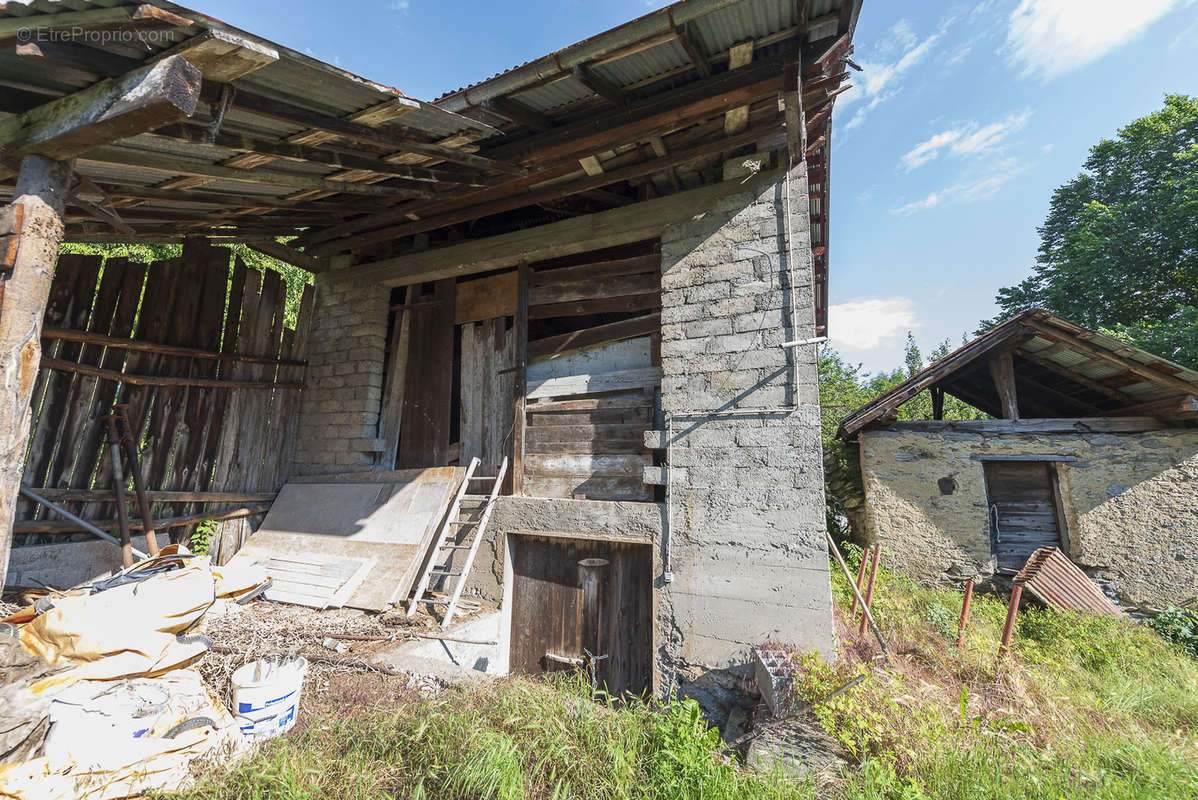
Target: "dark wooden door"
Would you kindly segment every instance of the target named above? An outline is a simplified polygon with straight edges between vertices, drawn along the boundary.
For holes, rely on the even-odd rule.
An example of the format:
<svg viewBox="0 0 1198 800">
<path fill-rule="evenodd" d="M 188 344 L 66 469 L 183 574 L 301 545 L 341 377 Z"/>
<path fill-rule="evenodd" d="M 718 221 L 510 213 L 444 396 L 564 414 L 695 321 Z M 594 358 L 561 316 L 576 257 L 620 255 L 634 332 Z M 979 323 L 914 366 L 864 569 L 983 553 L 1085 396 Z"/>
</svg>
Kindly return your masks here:
<svg viewBox="0 0 1198 800">
<path fill-rule="evenodd" d="M 1062 547 L 1060 524 L 1057 516 L 1056 489 L 1051 465 L 1047 462 L 1025 461 L 994 461 L 984 463 L 989 509 L 992 544 L 999 568 L 1019 570 L 1035 550 L 1044 547 Z"/>
<path fill-rule="evenodd" d="M 652 647 L 652 554 L 650 545 L 583 539 L 518 535 L 513 552 L 512 616 L 510 642 L 510 670 L 530 675 L 578 668 L 546 657 L 547 653 L 570 658 L 582 658 L 585 640 L 581 560 L 599 558 L 609 562 L 603 569 L 599 592 L 599 642 L 607 658 L 597 662 L 597 676 L 611 694 L 640 693 L 650 688 Z"/>
</svg>

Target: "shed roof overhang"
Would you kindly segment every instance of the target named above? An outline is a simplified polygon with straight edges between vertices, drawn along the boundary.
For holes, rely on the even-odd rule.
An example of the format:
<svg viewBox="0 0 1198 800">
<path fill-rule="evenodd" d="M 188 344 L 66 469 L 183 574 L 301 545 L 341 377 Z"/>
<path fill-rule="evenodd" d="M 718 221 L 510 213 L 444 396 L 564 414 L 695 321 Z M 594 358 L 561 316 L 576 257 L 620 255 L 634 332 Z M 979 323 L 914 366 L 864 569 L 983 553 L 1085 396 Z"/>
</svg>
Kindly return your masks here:
<svg viewBox="0 0 1198 800">
<path fill-rule="evenodd" d="M 826 326 L 830 117 L 835 98 L 846 89 L 852 36 L 862 0 L 683 0 L 562 50 L 426 104 L 166 0 L 37 0 L 0 6 L 0 157 L 15 155 L 3 131 L 20 128 L 22 115 L 175 54 L 191 61 L 203 74 L 195 112 L 179 120 L 80 152 L 68 220 L 68 241 L 166 241 L 197 235 L 278 245 L 274 238 L 291 235 L 308 268 L 321 269 L 330 255 L 351 252 L 365 264 L 452 242 L 491 236 L 701 188 L 722 179 L 724 161 L 778 148 L 790 163 L 806 159 L 811 193 L 812 253 L 818 327 Z M 18 32 L 73 29 L 155 33 L 151 36 L 33 37 L 18 43 Z M 11 174 L 0 187 L 11 192 Z"/>
<path fill-rule="evenodd" d="M 1198 373 L 1041 309 L 1030 309 L 1007 320 L 846 416 L 839 425 L 838 436 L 849 440 L 870 425 L 894 422 L 899 407 L 925 390 L 937 388 L 993 416 L 1003 417 L 1002 397 L 993 377 L 991 362 L 999 354 L 1009 353 L 1021 418 L 1154 417 L 1167 422 L 1198 420 Z"/>
</svg>

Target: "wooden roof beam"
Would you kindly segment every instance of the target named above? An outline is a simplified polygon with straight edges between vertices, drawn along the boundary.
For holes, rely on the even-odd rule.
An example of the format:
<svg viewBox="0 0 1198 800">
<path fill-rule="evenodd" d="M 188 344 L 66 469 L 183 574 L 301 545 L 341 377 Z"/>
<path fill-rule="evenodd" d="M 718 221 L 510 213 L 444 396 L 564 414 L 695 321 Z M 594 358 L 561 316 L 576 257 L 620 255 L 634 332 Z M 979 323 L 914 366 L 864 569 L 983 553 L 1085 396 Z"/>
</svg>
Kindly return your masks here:
<svg viewBox="0 0 1198 800">
<path fill-rule="evenodd" d="M 675 36 L 678 42 L 685 52 L 692 65 L 702 78 L 707 78 L 711 76 L 711 68 L 705 56 L 687 32 L 685 26 L 675 27 Z"/>
<path fill-rule="evenodd" d="M 278 51 L 273 47 L 227 32 L 216 29 L 209 29 L 198 35 L 182 42 L 154 57 L 155 59 L 172 55 L 182 55 L 201 70 L 206 80 L 221 82 L 231 81 L 278 61 Z"/>
<path fill-rule="evenodd" d="M 1051 348 L 1033 352 L 1021 349 L 1017 351 L 1016 355 L 1021 358 L 1068 379 L 1090 390 L 1104 395 L 1116 401 L 1126 404 L 1135 403 L 1135 398 L 1131 395 L 1117 390 L 1085 376 L 1076 371 L 1055 362 L 1040 355 Z M 1067 347 L 1062 344 L 1062 348 Z"/>
<path fill-rule="evenodd" d="M 538 132 L 543 132 L 554 128 L 554 123 L 543 114 L 528 107 L 515 100 L 502 96 L 498 96 L 482 103 L 484 109 L 503 118 Z"/>
<path fill-rule="evenodd" d="M 580 65 L 573 68 L 572 73 L 573 77 L 583 85 L 608 102 L 618 106 L 624 106 L 627 101 L 624 91 L 618 86 L 599 75 L 592 69 L 586 65 Z"/>
<path fill-rule="evenodd" d="M 1073 348 L 1092 356 L 1122 367 L 1126 370 L 1148 381 L 1180 391 L 1187 394 L 1192 393 L 1196 387 L 1192 384 L 1152 368 L 1147 365 L 1099 347 L 1077 336 L 1045 323 L 1033 317 L 1024 321 L 1024 324 L 1034 329 L 1041 337 L 1054 342 L 1066 342 Z"/>
<path fill-rule="evenodd" d="M 740 132 L 748 126 L 750 106 L 746 104 L 731 109 L 725 113 L 724 124 L 725 133 L 730 135 Z M 754 49 L 754 43 L 752 40 L 731 46 L 729 53 L 729 70 L 735 70 L 746 66 L 752 61 Z"/>
<path fill-rule="evenodd" d="M 105 144 L 142 133 L 189 116 L 194 112 L 200 89 L 201 72 L 180 56 L 173 56 L 149 66 L 142 67 L 121 77 L 102 81 L 80 91 L 35 108 L 19 116 L 0 122 L 0 151 L 5 159 L 16 159 L 28 154 L 36 154 L 60 161 Z"/>
</svg>

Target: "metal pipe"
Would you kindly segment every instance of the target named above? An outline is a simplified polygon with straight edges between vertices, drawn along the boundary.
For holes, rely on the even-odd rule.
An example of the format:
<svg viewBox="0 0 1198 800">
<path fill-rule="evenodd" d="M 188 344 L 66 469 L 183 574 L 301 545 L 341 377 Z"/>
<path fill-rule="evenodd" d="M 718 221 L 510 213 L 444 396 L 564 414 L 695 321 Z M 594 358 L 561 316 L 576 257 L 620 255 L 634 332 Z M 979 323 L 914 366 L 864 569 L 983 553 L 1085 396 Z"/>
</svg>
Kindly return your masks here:
<svg viewBox="0 0 1198 800">
<path fill-rule="evenodd" d="M 158 544 L 151 511 L 151 505 L 148 500 L 137 454 L 136 444 L 128 414 L 129 404 L 118 404 L 116 408 L 119 419 L 123 426 L 124 434 L 120 439 L 129 462 L 129 469 L 132 477 L 140 514 L 143 520 L 147 548 L 151 556 L 157 556 L 159 552 Z"/>
<path fill-rule="evenodd" d="M 20 487 L 19 493 L 28 499 L 37 502 L 70 521 L 75 523 L 94 535 L 121 548 L 121 542 L 106 532 L 59 506 L 38 495 L 25 487 Z M 131 547 L 132 554 L 142 559 L 148 558 L 146 553 Z"/>
<path fill-rule="evenodd" d="M 828 341 L 828 336 L 820 336 L 813 338 L 784 342 L 779 346 L 785 349 L 793 348 L 799 346 L 819 344 Z"/>
<path fill-rule="evenodd" d="M 599 662 L 605 655 L 603 623 L 603 586 L 606 569 L 610 563 L 607 559 L 597 558 L 588 558 L 578 561 L 581 589 L 581 607 L 580 648 L 590 665 L 593 685 L 597 687 L 603 683 L 603 677 L 599 671 Z"/>
<path fill-rule="evenodd" d="M 966 583 L 956 643 L 956 648 L 961 650 L 967 626 L 969 613 L 974 586 L 974 582 L 971 578 Z"/>
<path fill-rule="evenodd" d="M 863 602 L 863 609 L 866 613 L 870 613 L 878 569 L 881 548 L 880 543 L 876 543 L 873 547 L 873 553 L 867 588 Z M 866 626 L 866 616 L 863 614 L 859 627 L 859 635 L 864 635 Z"/>
<path fill-rule="evenodd" d="M 1001 640 L 999 652 L 999 658 L 1002 659 L 1007 654 L 1020 602 L 1022 590 L 1022 586 L 1014 584 L 1012 588 L 1008 609 Z"/>
<path fill-rule="evenodd" d="M 119 435 L 114 417 L 110 416 L 105 418 L 109 439 L 113 486 L 113 491 L 115 499 L 118 525 L 121 535 L 122 561 L 125 568 L 132 566 L 133 559 L 129 525 L 124 489 L 124 479 L 122 470 L 121 447 Z"/>
<path fill-rule="evenodd" d="M 517 68 L 475 87 L 462 89 L 433 103 L 439 108 L 455 112 L 460 112 L 501 95 L 513 92 L 546 78 L 569 72 L 573 67 L 583 65 L 654 36 L 670 33 L 676 28 L 703 16 L 736 4 L 741 0 L 691 0 L 683 3 L 675 3 L 620 26 Z"/>
</svg>

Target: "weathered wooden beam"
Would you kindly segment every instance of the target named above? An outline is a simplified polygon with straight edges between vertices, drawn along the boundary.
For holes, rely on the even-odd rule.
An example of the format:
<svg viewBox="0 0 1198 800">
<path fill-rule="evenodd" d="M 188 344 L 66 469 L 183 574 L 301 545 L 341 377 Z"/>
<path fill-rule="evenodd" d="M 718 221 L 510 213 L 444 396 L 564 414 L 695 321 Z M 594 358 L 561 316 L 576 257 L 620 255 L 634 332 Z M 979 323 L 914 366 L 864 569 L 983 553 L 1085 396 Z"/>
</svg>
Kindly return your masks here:
<svg viewBox="0 0 1198 800">
<path fill-rule="evenodd" d="M 1078 410 L 1084 414 L 1092 414 L 1103 413 L 1103 409 L 1099 406 L 1063 392 L 1041 383 L 1016 371 L 1015 378 L 1017 388 L 1025 399 L 1030 396 L 1034 399 L 1037 394 L 1044 395 L 1059 403 L 1063 403 L 1068 407 Z"/>
<path fill-rule="evenodd" d="M 807 147 L 807 123 L 800 90 L 799 57 L 796 53 L 785 60 L 783 97 L 785 108 L 786 132 L 789 163 L 793 166 L 806 161 Z"/>
<path fill-rule="evenodd" d="M 1096 346 L 1081 338 L 1032 317 L 1023 323 L 1036 330 L 1041 337 L 1054 342 L 1066 342 L 1073 348 L 1105 361 L 1122 367 L 1129 372 L 1151 382 L 1170 387 L 1186 394 L 1192 393 L 1195 389 L 1195 385 L 1152 368 L 1148 365 L 1120 355 Z"/>
<path fill-rule="evenodd" d="M 990 357 L 989 362 L 990 373 L 1001 403 L 1004 419 L 1016 420 L 1020 418 L 1012 354 L 1010 348 L 1004 348 Z"/>
<path fill-rule="evenodd" d="M 285 186 L 300 189 L 312 189 L 338 193 L 409 198 L 432 198 L 432 192 L 408 184 L 397 186 L 340 181 L 308 175 L 281 172 L 270 170 L 233 167 L 118 148 L 102 148 L 89 153 L 79 159 L 81 164 L 116 164 L 154 170 L 175 175 L 190 175 L 223 179 L 249 183 Z"/>
<path fill-rule="evenodd" d="M 1110 387 L 1087 377 L 1076 370 L 1057 363 L 1043 356 L 1046 351 L 1054 348 L 1046 348 L 1042 350 L 1033 352 L 1019 348 L 1015 354 L 1019 358 L 1026 360 L 1074 382 L 1086 388 L 1120 402 L 1130 405 L 1137 401 L 1134 396 Z M 1062 349 L 1067 349 L 1067 345 L 1061 344 Z"/>
<path fill-rule="evenodd" d="M 121 383 L 142 386 L 162 386 L 267 390 L 274 389 L 302 389 L 305 384 L 296 382 L 256 381 L 226 380 L 221 379 L 136 375 L 60 359 L 43 358 L 40 362 L 41 368 L 84 375 Z"/>
<path fill-rule="evenodd" d="M 306 367 L 307 361 L 301 360 L 279 359 L 272 356 L 262 356 L 245 353 L 211 351 L 197 348 L 143 341 L 107 335 L 89 331 L 83 331 L 59 328 L 46 328 L 41 331 L 41 338 L 82 343 L 125 350 L 154 353 L 179 357 L 279 366 Z"/>
<path fill-rule="evenodd" d="M 528 342 L 529 357 L 544 357 L 598 344 L 645 335 L 661 331 L 661 316 L 659 312 L 639 317 L 596 326 L 590 328 Z"/>
<path fill-rule="evenodd" d="M 209 520 L 220 521 L 264 514 L 270 509 L 270 504 L 260 504 L 224 511 L 203 512 L 154 520 L 153 525 L 155 530 L 186 526 Z M 54 534 L 63 534 L 87 531 L 84 527 L 70 520 L 29 520 L 15 522 L 12 532 L 23 534 L 33 533 Z M 92 521 L 93 526 L 103 529 L 115 529 L 119 521 L 114 519 Z M 135 519 L 128 522 L 129 530 L 144 530 L 144 521 Z"/>
<path fill-rule="evenodd" d="M 9 212 L 9 220 L 19 220 L 19 240 L 14 262 L 0 293 L 0 576 L 6 575 L 18 491 L 23 471 L 31 419 L 30 401 L 41 358 L 40 332 L 64 229 L 64 206 L 71 180 L 72 164 L 33 155 L 22 159 L 13 203 L 20 211 Z"/>
<path fill-rule="evenodd" d="M 425 218 L 317 245 L 311 250 L 318 255 L 325 255 L 387 241 L 403 236 L 432 230 L 502 212 L 582 193 L 613 184 L 643 177 L 683 164 L 709 157 L 754 143 L 774 127 L 760 125 L 734 136 L 715 140 L 671 153 L 665 157 L 651 160 L 535 191 L 520 193 L 487 203 L 459 208 L 449 213 Z"/>
<path fill-rule="evenodd" d="M 136 59 L 69 41 L 34 41 L 17 44 L 15 51 L 18 57 L 32 61 L 38 61 L 83 72 L 99 78 L 109 78 L 118 77 L 145 65 Z"/>
<path fill-rule="evenodd" d="M 15 17 L 0 20 L 0 41 L 16 37 L 23 31 L 35 30 L 44 32 L 77 28 L 92 30 L 115 29 L 126 30 L 160 29 L 192 25 L 192 21 L 149 3 L 135 6 L 123 6 L 62 13 Z"/>
<path fill-rule="evenodd" d="M 275 501 L 276 493 L 270 492 L 263 493 L 211 491 L 146 491 L 146 500 L 152 503 L 268 503 Z M 35 494 L 57 503 L 110 503 L 114 500 L 112 491 L 62 488 L 38 488 L 32 490 Z"/>
<path fill-rule="evenodd" d="M 719 198 L 732 194 L 755 191 L 777 180 L 781 172 L 771 171 L 746 182 L 729 181 L 586 216 L 548 224 L 534 228 L 378 261 L 356 268 L 362 280 L 376 281 L 389 285 L 403 285 L 437 278 L 472 274 L 514 264 L 522 258 L 541 259 L 580 253 L 595 249 L 640 241 L 659 235 L 666 225 L 692 215 Z"/>
<path fill-rule="evenodd" d="M 173 56 L 150 66 L 141 68 L 120 78 L 102 81 L 76 93 L 45 104 L 16 117 L 0 122 L 0 149 L 6 161 L 33 153 L 57 160 L 70 158 L 88 150 L 188 117 L 194 112 L 200 88 L 200 72 L 182 57 Z"/>
<path fill-rule="evenodd" d="M 394 129 L 377 128 L 314 111 L 303 107 L 246 91 L 237 91 L 233 97 L 231 107 L 243 112 L 291 123 L 309 129 L 330 133 L 349 140 L 410 153 L 431 156 L 453 163 L 520 176 L 528 173 L 525 168 L 500 160 L 481 156 L 435 143 L 421 142 Z M 207 102 L 220 102 L 222 83 L 204 81 L 200 96 Z"/>
<path fill-rule="evenodd" d="M 483 108 L 510 121 L 539 132 L 546 131 L 554 127 L 554 123 L 545 115 L 509 98 L 499 96 L 483 102 Z"/>
<path fill-rule="evenodd" d="M 248 247 L 264 254 L 312 272 L 320 272 L 326 267 L 325 263 L 304 252 L 272 239 L 262 239 L 244 242 Z"/>
<path fill-rule="evenodd" d="M 1043 434 L 1067 433 L 1134 433 L 1162 429 L 1162 424 L 1160 420 L 1150 416 L 1108 416 L 1104 417 L 1050 418 L 1011 420 L 985 420 L 897 421 L 886 426 L 888 430 L 937 433 L 946 432 L 1003 434 L 1008 433 Z"/>
<path fill-rule="evenodd" d="M 593 69 L 584 64 L 574 67 L 571 73 L 581 84 L 612 104 L 622 107 L 626 102 L 625 92 L 617 85 L 596 73 Z"/>
<path fill-rule="evenodd" d="M 726 134 L 735 134 L 745 129 L 748 125 L 750 107 L 746 104 L 729 110 L 725 113 L 724 128 Z M 731 46 L 729 53 L 729 69 L 733 70 L 748 66 L 752 60 L 754 49 L 754 43 L 752 40 Z"/>
<path fill-rule="evenodd" d="M 278 51 L 272 46 L 224 31 L 215 29 L 209 29 L 196 36 L 186 40 L 159 54 L 155 58 L 181 55 L 200 70 L 206 80 L 228 82 L 268 65 L 278 61 Z"/>
<path fill-rule="evenodd" d="M 814 77 L 826 72 L 837 60 L 848 55 L 850 51 L 851 41 L 851 35 L 846 33 L 840 36 L 808 63 L 803 65 L 803 75 Z"/>
<path fill-rule="evenodd" d="M 711 76 L 711 67 L 704 55 L 687 32 L 684 26 L 675 28 L 675 37 L 686 53 L 692 65 L 703 79 Z"/>
<path fill-rule="evenodd" d="M 1164 420 L 1172 420 L 1191 419 L 1198 416 L 1198 396 L 1190 394 L 1179 397 L 1175 396 L 1161 400 L 1156 400 L 1127 406 L 1105 413 L 1112 416 L 1117 415 L 1138 415 L 1145 414 Z"/>
</svg>

